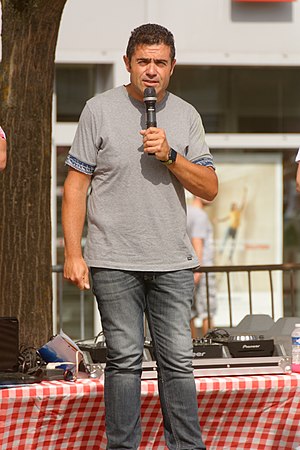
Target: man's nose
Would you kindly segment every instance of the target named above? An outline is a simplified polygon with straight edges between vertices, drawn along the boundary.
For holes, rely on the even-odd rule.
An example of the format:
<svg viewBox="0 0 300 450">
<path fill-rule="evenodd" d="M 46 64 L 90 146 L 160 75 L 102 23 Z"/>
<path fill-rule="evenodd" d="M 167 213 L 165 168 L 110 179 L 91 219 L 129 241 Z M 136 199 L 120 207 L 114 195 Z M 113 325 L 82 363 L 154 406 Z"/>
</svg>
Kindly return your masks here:
<svg viewBox="0 0 300 450">
<path fill-rule="evenodd" d="M 157 71 L 156 73 L 156 66 L 154 62 L 150 62 L 147 67 L 147 73 L 152 76 L 156 75 Z"/>
</svg>

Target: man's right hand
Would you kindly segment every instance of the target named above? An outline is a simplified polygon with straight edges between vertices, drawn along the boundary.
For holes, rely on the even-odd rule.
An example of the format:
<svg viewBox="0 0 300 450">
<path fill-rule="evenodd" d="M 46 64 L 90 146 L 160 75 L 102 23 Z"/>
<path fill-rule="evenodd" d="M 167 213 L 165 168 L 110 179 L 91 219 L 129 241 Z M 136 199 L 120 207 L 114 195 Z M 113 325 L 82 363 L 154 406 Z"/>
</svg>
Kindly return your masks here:
<svg viewBox="0 0 300 450">
<path fill-rule="evenodd" d="M 89 271 L 87 266 L 83 258 L 84 257 L 66 257 L 64 265 L 64 278 L 70 281 L 74 284 L 81 290 L 90 289 L 89 276 Z"/>
</svg>

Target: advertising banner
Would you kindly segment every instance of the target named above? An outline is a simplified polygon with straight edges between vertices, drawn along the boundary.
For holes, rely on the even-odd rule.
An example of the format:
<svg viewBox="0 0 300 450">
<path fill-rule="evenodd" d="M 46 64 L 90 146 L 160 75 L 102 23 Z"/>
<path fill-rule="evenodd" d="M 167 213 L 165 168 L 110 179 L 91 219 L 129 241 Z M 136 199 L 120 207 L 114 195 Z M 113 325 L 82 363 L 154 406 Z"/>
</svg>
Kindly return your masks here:
<svg viewBox="0 0 300 450">
<path fill-rule="evenodd" d="M 282 156 L 277 153 L 235 153 L 229 154 L 218 154 L 214 156 L 219 182 L 219 193 L 216 199 L 206 209 L 214 228 L 215 254 L 215 265 L 219 266 L 236 265 L 263 265 L 282 264 L 282 244 L 283 224 L 282 203 L 283 199 L 282 172 Z M 230 275 L 233 306 L 233 319 L 235 326 L 249 312 L 248 273 L 236 272 Z M 271 302 L 269 272 L 251 273 L 252 301 L 254 314 L 262 313 L 271 315 Z M 215 326 L 220 326 L 229 321 L 228 299 L 226 273 L 219 273 L 217 277 L 218 312 L 214 320 Z M 275 302 L 275 319 L 282 317 L 283 308 L 282 303 L 282 272 L 273 272 L 273 286 Z"/>
</svg>

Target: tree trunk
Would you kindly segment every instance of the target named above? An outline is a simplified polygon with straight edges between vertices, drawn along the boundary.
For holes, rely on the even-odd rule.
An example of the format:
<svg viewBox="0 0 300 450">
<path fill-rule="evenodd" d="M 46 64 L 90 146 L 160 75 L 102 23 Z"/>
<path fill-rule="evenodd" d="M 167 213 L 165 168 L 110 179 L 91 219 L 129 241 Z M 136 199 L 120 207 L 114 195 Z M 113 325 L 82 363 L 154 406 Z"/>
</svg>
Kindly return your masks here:
<svg viewBox="0 0 300 450">
<path fill-rule="evenodd" d="M 48 341 L 52 333 L 51 231 L 50 207 L 52 102 L 55 50 L 61 16 L 66 0 L 1 0 L 2 8 L 2 57 L 0 77 L 0 124 L 7 134 L 8 154 L 7 168 L 0 175 L 0 316 L 15 316 L 19 319 L 20 329 L 20 343 L 29 346 L 38 346 Z"/>
</svg>

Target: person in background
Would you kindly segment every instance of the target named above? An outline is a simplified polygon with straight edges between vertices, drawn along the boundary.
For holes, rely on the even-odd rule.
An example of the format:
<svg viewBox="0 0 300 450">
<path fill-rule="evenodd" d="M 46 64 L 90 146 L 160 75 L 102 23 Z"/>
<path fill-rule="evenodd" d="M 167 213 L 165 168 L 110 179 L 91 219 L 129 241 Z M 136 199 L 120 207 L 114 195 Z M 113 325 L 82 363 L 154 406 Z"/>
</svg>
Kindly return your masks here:
<svg viewBox="0 0 300 450">
<path fill-rule="evenodd" d="M 6 137 L 4 132 L 2 128 L 0 126 L 0 171 L 2 171 L 4 170 L 6 166 L 7 152 Z"/>
<path fill-rule="evenodd" d="M 240 205 L 234 201 L 232 204 L 228 215 L 215 221 L 218 222 L 228 221 L 229 223 L 225 234 L 220 252 L 221 255 L 224 252 L 227 241 L 229 238 L 231 241 L 231 243 L 228 260 L 231 265 L 233 261 L 233 257 L 236 245 L 237 240 L 237 236 L 241 221 L 242 213 L 244 210 L 246 205 L 247 189 L 245 186 L 243 193 L 242 201 Z"/>
<path fill-rule="evenodd" d="M 208 215 L 204 208 L 207 203 L 199 197 L 193 196 L 192 202 L 187 204 L 187 231 L 199 261 L 199 266 L 214 266 L 214 250 L 213 227 Z M 202 318 L 202 337 L 208 332 L 208 329 L 213 327 L 213 318 L 216 312 L 217 307 L 216 298 L 216 281 L 214 273 L 208 273 L 209 300 L 209 314 L 208 316 L 206 281 L 206 275 L 199 272 L 194 272 L 194 285 L 195 283 L 194 300 L 192 310 L 191 329 L 193 339 L 198 337 L 197 327 L 195 325 L 195 318 Z"/>
<path fill-rule="evenodd" d="M 190 328 L 191 308 L 194 282 L 192 270 L 198 263 L 186 231 L 185 189 L 210 201 L 217 195 L 218 183 L 211 154 L 206 143 L 201 119 L 194 107 L 166 90 L 176 62 L 173 34 L 159 24 L 144 24 L 132 31 L 123 61 L 130 76 L 129 84 L 111 89 L 87 101 L 80 118 L 74 141 L 66 161 L 69 169 L 64 186 L 62 215 L 65 245 L 64 277 L 82 289 L 89 289 L 89 268 L 94 292 L 97 301 L 107 348 L 107 357 L 104 377 L 107 449 L 138 449 L 141 438 L 141 380 L 144 343 L 144 314 L 148 322 L 158 369 L 158 385 L 163 416 L 166 444 L 169 449 L 205 449 L 199 426 L 197 396 L 192 364 L 192 344 Z M 156 110 L 158 127 L 146 127 L 144 97 L 144 89 L 154 87 L 157 97 Z M 88 192 L 88 232 L 83 259 L 81 240 L 86 211 L 86 200 Z"/>
<path fill-rule="evenodd" d="M 296 181 L 296 188 L 297 192 L 300 192 L 300 147 L 297 153 L 296 158 L 295 160 L 297 164 Z"/>
</svg>

